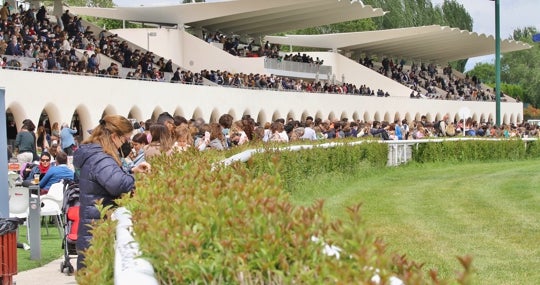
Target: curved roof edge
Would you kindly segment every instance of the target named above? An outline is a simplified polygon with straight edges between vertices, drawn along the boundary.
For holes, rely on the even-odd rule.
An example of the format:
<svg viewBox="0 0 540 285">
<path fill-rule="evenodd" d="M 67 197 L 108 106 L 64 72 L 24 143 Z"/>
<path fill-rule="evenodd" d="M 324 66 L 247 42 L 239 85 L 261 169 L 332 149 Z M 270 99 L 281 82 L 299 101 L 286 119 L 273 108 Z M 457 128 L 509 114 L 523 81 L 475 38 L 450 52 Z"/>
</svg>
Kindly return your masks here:
<svg viewBox="0 0 540 285">
<path fill-rule="evenodd" d="M 302 35 L 268 36 L 264 38 L 274 44 L 290 45 L 306 47 L 341 50 L 370 54 L 392 56 L 436 62 L 446 62 L 491 54 L 495 54 L 495 40 L 493 36 L 445 26 L 432 25 L 428 26 L 372 31 L 333 34 L 313 35 Z M 501 49 L 503 53 L 528 49 L 533 46 L 523 42 L 511 40 L 501 40 Z"/>
<path fill-rule="evenodd" d="M 212 31 L 220 31 L 224 33 L 231 33 L 257 35 L 264 35 L 317 26 L 353 20 L 383 16 L 386 12 L 379 8 L 375 8 L 369 5 L 364 5 L 361 1 L 315 0 L 275 0 L 271 1 L 263 0 L 230 0 L 232 1 L 193 3 L 165 6 L 137 7 L 98 8 L 88 7 L 69 7 L 70 12 L 81 15 L 149 23 L 161 23 L 181 26 L 185 25 Z"/>
</svg>

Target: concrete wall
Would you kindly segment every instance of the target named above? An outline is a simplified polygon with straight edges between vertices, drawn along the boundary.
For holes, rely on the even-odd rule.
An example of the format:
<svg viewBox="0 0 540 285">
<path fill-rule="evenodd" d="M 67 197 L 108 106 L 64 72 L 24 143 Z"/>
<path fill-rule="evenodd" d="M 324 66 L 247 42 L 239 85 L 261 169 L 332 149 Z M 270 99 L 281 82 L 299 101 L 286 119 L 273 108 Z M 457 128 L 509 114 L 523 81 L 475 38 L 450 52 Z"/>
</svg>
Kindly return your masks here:
<svg viewBox="0 0 540 285">
<path fill-rule="evenodd" d="M 429 121 L 433 121 L 448 113 L 452 119 L 469 116 L 478 121 L 495 119 L 495 102 L 479 102 L 412 99 L 405 97 L 391 97 L 385 98 L 345 95 L 267 91 L 231 88 L 216 86 L 198 86 L 160 82 L 153 82 L 58 74 L 0 69 L 0 88 L 6 89 L 6 109 L 13 114 L 19 128 L 24 119 L 29 118 L 37 123 L 42 112 L 47 113 L 51 122 L 71 122 L 74 112 L 78 113 L 84 130 L 93 128 L 104 114 L 119 114 L 138 120 L 145 120 L 165 111 L 188 118 L 202 117 L 207 121 L 216 121 L 223 113 L 229 113 L 236 119 L 240 119 L 242 115 L 249 114 L 259 122 L 291 117 L 300 120 L 309 115 L 325 119 L 342 118 L 357 119 L 367 121 L 376 120 L 419 119 L 421 115 L 427 115 Z M 523 104 L 503 102 L 501 106 L 501 118 L 504 123 L 521 122 L 523 115 Z"/>
<path fill-rule="evenodd" d="M 247 73 L 267 73 L 264 69 L 264 58 L 244 58 L 233 56 L 226 52 L 180 29 L 129 29 L 111 30 L 110 32 L 130 41 L 146 49 L 149 43 L 150 49 L 157 55 L 166 59 L 172 59 L 172 61 L 194 72 L 199 72 L 204 69 L 211 70 L 225 70 L 236 73 L 242 72 Z M 148 36 L 149 32 L 156 33 L 156 36 Z"/>
</svg>

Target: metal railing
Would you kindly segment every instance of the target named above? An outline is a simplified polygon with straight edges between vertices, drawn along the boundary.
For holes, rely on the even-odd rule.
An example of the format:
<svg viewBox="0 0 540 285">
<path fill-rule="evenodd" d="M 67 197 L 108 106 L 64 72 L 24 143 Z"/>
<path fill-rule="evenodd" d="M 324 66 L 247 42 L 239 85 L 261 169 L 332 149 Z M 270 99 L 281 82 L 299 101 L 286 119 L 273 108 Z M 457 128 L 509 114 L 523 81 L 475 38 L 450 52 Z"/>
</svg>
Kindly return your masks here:
<svg viewBox="0 0 540 285">
<path fill-rule="evenodd" d="M 264 67 L 267 69 L 281 70 L 286 71 L 306 73 L 317 74 L 322 74 L 327 75 L 332 74 L 332 66 L 321 65 L 313 63 L 309 63 L 289 61 L 281 60 L 273 58 L 266 58 L 264 62 Z"/>
</svg>

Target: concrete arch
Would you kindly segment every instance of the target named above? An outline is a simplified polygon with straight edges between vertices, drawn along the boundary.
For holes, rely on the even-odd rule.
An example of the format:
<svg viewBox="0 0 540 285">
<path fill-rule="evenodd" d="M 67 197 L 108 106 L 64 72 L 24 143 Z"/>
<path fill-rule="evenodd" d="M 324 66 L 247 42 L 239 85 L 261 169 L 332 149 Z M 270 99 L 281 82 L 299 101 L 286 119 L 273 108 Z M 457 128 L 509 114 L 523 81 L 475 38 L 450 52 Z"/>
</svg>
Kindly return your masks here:
<svg viewBox="0 0 540 285">
<path fill-rule="evenodd" d="M 237 120 L 236 115 L 236 111 L 234 109 L 230 109 L 227 113 L 233 117 L 233 120 Z"/>
<path fill-rule="evenodd" d="M 486 114 L 482 113 L 480 115 L 479 123 L 484 123 L 486 122 L 485 115 Z"/>
<path fill-rule="evenodd" d="M 209 123 L 217 123 L 221 114 L 216 108 L 214 108 L 211 113 L 210 118 L 208 122 Z"/>
<path fill-rule="evenodd" d="M 305 122 L 306 118 L 309 116 L 310 116 L 310 115 L 306 109 L 302 114 L 300 120 L 301 122 Z"/>
<path fill-rule="evenodd" d="M 95 118 L 95 120 L 92 118 L 91 113 L 87 106 L 81 104 L 75 109 L 74 113 L 78 114 L 78 116 L 80 123 L 81 128 L 79 131 L 79 135 L 80 135 L 85 139 L 91 135 L 87 131 L 90 130 L 97 126 L 98 122 L 100 118 Z"/>
<path fill-rule="evenodd" d="M 435 118 L 432 114 L 428 112 L 428 113 L 425 114 L 426 118 L 426 121 L 428 122 L 432 122 L 436 119 Z"/>
<path fill-rule="evenodd" d="M 333 111 L 331 111 L 328 116 L 327 119 L 333 121 L 336 117 Z"/>
<path fill-rule="evenodd" d="M 17 102 L 13 102 L 10 106 L 8 106 L 6 113 L 11 113 L 18 129 L 22 126 L 22 121 L 27 118 L 27 115 L 22 105 Z"/>
<path fill-rule="evenodd" d="M 353 113 L 352 118 L 354 121 L 358 121 L 360 117 L 357 111 L 356 111 L 354 112 Z"/>
<path fill-rule="evenodd" d="M 389 112 L 385 112 L 384 116 L 383 121 L 390 122 L 391 122 L 391 114 L 390 116 Z"/>
<path fill-rule="evenodd" d="M 363 115 L 363 118 L 364 122 L 369 122 L 373 121 L 371 117 L 370 118 L 370 113 L 367 111 L 365 111 Z"/>
<path fill-rule="evenodd" d="M 488 117 L 487 122 L 489 122 L 493 124 L 495 120 L 494 121 L 494 117 L 493 114 L 489 113 L 491 114 L 488 114 Z"/>
<path fill-rule="evenodd" d="M 508 124 L 510 123 L 508 117 L 509 116 L 505 113 L 502 117 L 501 123 L 502 122 L 504 124 Z"/>
<path fill-rule="evenodd" d="M 373 120 L 371 121 L 381 121 L 381 116 L 378 111 L 376 111 L 373 117 Z"/>
<path fill-rule="evenodd" d="M 402 121 L 403 119 L 402 117 L 401 119 L 401 114 L 398 112 L 397 111 L 394 115 L 394 118 L 389 122 L 391 123 L 395 122 L 397 120 Z"/>
<path fill-rule="evenodd" d="M 107 105 L 105 109 L 103 111 L 102 115 L 100 119 L 102 118 L 106 115 L 113 115 L 118 114 L 116 108 L 114 106 L 108 105 Z M 125 116 L 125 115 L 120 114 L 120 115 Z"/>
<path fill-rule="evenodd" d="M 295 114 L 293 110 L 290 110 L 287 114 L 286 121 L 287 121 L 292 118 L 294 120 L 296 120 Z"/>
<path fill-rule="evenodd" d="M 344 111 L 341 113 L 340 120 L 346 119 L 345 118 L 349 119 L 348 115 L 346 111 Z"/>
<path fill-rule="evenodd" d="M 163 114 L 163 109 L 161 107 L 157 106 L 156 106 L 153 111 L 150 119 L 154 122 L 156 122 L 158 117 L 162 112 Z"/>
<path fill-rule="evenodd" d="M 314 120 L 315 119 L 317 119 L 318 118 L 322 120 L 323 118 L 323 114 L 319 109 L 315 114 Z"/>
<path fill-rule="evenodd" d="M 405 119 L 409 124 L 413 119 L 410 113 L 406 112 L 408 113 L 405 113 L 404 118 L 400 119 L 403 121 Z"/>
<path fill-rule="evenodd" d="M 479 122 L 479 115 L 476 113 L 474 113 L 472 117 L 474 123 L 475 121 L 478 122 Z"/>
<path fill-rule="evenodd" d="M 264 110 L 260 110 L 257 116 L 256 122 L 260 124 L 261 125 L 263 125 L 268 122 L 267 117 L 267 116 Z"/>
<path fill-rule="evenodd" d="M 203 111 L 198 107 L 193 111 L 192 117 L 190 118 L 195 119 L 202 118 L 204 119 Z"/>
<path fill-rule="evenodd" d="M 244 111 L 241 118 L 238 118 L 239 120 L 243 118 L 245 116 L 250 116 L 251 118 L 251 110 L 249 109 L 248 109 L 244 110 Z"/>
<path fill-rule="evenodd" d="M 175 112 L 174 110 L 173 116 L 178 116 L 185 117 L 185 115 L 183 110 L 179 105 L 177 108 L 176 106 Z"/>
<path fill-rule="evenodd" d="M 137 106 L 133 106 L 129 112 L 127 118 L 129 119 L 133 119 L 139 122 L 145 119 L 140 108 Z"/>
<path fill-rule="evenodd" d="M 282 118 L 280 112 L 276 110 L 276 112 L 275 110 L 272 116 L 272 121 L 276 121 L 278 119 Z"/>
</svg>

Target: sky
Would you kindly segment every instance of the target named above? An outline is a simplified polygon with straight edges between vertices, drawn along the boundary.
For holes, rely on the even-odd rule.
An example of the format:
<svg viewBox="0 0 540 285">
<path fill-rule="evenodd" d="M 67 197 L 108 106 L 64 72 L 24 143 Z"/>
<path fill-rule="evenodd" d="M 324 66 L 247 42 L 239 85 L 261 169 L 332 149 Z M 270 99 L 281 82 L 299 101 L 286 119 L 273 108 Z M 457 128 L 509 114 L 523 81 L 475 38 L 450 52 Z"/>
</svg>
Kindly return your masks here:
<svg viewBox="0 0 540 285">
<path fill-rule="evenodd" d="M 506 39 L 512 35 L 513 31 L 517 28 L 522 28 L 530 26 L 536 27 L 540 33 L 540 18 L 536 16 L 540 10 L 540 0 L 500 0 L 501 39 Z M 473 19 L 473 32 L 495 36 L 495 2 L 488 0 L 455 0 L 459 3 L 466 9 Z M 181 3 L 181 0 L 112 0 L 118 6 L 127 6 L 131 7 L 144 5 L 145 6 L 155 6 L 177 4 Z M 471 69 L 478 62 L 494 62 L 494 56 L 485 56 L 471 59 L 467 65 L 466 70 Z M 430 0 L 434 5 L 442 4 L 445 0 Z M 207 0 L 207 2 L 214 2 L 220 0 Z"/>
</svg>

